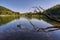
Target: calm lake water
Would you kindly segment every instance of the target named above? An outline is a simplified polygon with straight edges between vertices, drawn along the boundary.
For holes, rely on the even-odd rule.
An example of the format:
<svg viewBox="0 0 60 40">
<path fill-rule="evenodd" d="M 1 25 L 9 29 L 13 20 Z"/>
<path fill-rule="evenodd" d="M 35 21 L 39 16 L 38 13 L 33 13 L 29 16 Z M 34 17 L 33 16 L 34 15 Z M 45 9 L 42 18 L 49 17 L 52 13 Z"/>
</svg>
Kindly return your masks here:
<svg viewBox="0 0 60 40">
<path fill-rule="evenodd" d="M 32 26 L 32 24 L 34 25 L 35 27 L 39 27 L 39 28 L 46 28 L 50 26 L 54 26 L 41 19 L 38 19 L 38 18 L 26 18 L 26 17 L 20 17 L 20 18 L 6 18 L 5 17 L 4 18 L 3 17 L 2 18 L 0 17 L 0 40 L 8 40 L 7 38 L 9 38 L 9 36 L 11 36 L 11 38 L 13 38 L 13 39 L 9 39 L 9 40 L 18 40 L 18 39 L 15 39 L 13 37 L 17 38 L 17 37 L 19 38 L 21 36 L 20 34 L 22 34 L 23 35 L 22 33 L 20 33 L 20 32 L 22 32 L 25 33 L 25 35 L 28 35 L 36 40 L 40 40 L 41 39 L 41 40 L 48 40 L 49 39 L 49 40 L 60 40 L 60 30 L 56 30 L 51 32 L 40 31 L 38 32 L 36 30 L 34 30 L 33 26 Z M 17 25 L 21 25 L 21 28 L 17 27 Z M 45 30 L 48 31 L 48 30 L 52 30 L 52 29 Z M 18 31 L 19 33 L 17 33 Z M 13 35 L 12 37 L 11 35 Z M 26 40 L 28 40 L 27 38 Z M 18 35 L 18 36 L 15 35 Z M 31 23 L 33 23 L 31 24 Z M 30 23 L 31 22 L 31 23 Z M 54 28 L 53 28 L 54 29 Z M 20 31 L 20 32 L 19 32 Z M 24 31 L 24 32 L 23 32 Z M 25 32 L 26 32 L 26 33 Z M 27 33 L 28 32 L 28 33 Z M 20 34 L 19 33 L 20 33 Z M 20 35 L 20 36 L 19 36 Z M 16 37 L 15 36 L 16 36 Z M 27 37 L 28 37 L 28 36 Z"/>
</svg>

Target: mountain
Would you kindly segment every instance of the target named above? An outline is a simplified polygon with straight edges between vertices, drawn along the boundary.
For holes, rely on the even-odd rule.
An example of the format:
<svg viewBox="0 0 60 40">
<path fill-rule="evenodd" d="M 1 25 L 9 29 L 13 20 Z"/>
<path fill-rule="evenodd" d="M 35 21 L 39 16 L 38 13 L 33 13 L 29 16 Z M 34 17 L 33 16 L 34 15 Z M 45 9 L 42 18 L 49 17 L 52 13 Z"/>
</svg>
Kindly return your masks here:
<svg viewBox="0 0 60 40">
<path fill-rule="evenodd" d="M 57 5 L 56 5 L 44 11 L 44 13 L 46 13 L 51 16 L 53 16 L 60 19 L 60 4 L 59 4 Z"/>
<path fill-rule="evenodd" d="M 46 12 L 50 13 L 54 15 L 60 15 L 60 5 L 58 5 L 60 4 L 56 5 L 46 10 Z"/>
<path fill-rule="evenodd" d="M 5 7 L 1 6 L 0 7 L 0 15 L 15 15 L 19 13 L 17 12 L 15 12 Z"/>
</svg>

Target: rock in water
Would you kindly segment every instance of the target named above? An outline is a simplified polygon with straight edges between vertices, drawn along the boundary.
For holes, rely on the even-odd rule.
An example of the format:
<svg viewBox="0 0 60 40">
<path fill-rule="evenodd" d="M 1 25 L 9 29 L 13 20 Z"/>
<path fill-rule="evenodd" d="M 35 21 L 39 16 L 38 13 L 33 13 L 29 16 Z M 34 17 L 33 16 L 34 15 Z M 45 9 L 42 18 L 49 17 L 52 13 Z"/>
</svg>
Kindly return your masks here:
<svg viewBox="0 0 60 40">
<path fill-rule="evenodd" d="M 0 40 L 52 40 L 48 34 L 49 33 L 43 32 L 38 32 L 29 30 L 25 30 L 21 31 L 23 30 L 18 31 L 14 31 L 10 30 L 11 31 L 0 32 Z"/>
</svg>

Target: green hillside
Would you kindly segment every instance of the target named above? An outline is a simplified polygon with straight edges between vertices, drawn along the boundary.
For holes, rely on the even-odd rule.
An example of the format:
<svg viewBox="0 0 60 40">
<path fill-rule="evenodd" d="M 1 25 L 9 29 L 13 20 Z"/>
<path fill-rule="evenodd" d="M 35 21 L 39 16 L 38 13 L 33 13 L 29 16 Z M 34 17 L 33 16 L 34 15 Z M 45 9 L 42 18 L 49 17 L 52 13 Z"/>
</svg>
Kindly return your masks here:
<svg viewBox="0 0 60 40">
<path fill-rule="evenodd" d="M 60 20 L 60 4 L 59 4 L 57 5 L 56 5 L 48 9 L 43 12 L 44 13 L 48 15 L 52 18 L 55 19 L 53 20 L 48 19 L 46 16 L 44 16 L 44 19 L 52 24 L 57 25 L 59 25 L 60 23 L 58 23 L 60 22 L 59 20 Z M 56 22 L 57 21 L 53 21 L 56 20 L 56 18 L 59 22 Z M 53 18 L 53 17 L 54 17 L 55 18 Z"/>
<path fill-rule="evenodd" d="M 15 12 L 9 9 L 2 6 L 0 6 L 0 15 L 13 15 L 20 14 L 17 12 Z"/>
<path fill-rule="evenodd" d="M 50 8 L 43 12 L 46 13 L 47 13 L 47 14 L 55 17 L 59 19 L 60 19 L 60 4 L 56 5 Z"/>
</svg>

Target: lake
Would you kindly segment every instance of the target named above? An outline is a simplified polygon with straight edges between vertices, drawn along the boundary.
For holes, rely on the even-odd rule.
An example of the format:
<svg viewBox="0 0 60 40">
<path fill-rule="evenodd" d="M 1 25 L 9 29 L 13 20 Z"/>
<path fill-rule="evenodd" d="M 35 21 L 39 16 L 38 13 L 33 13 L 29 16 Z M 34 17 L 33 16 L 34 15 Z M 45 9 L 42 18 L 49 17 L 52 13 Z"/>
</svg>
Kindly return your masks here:
<svg viewBox="0 0 60 40">
<path fill-rule="evenodd" d="M 16 18 L 18 17 L 0 17 L 0 40 L 60 40 L 60 30 L 56 30 L 54 31 L 48 32 L 48 30 L 51 30 L 55 28 L 51 28 L 47 30 L 44 30 L 40 29 L 39 31 L 35 31 L 38 30 L 33 28 L 46 28 L 50 26 L 55 26 L 47 22 L 42 19 L 34 18 L 20 17 Z"/>
</svg>

